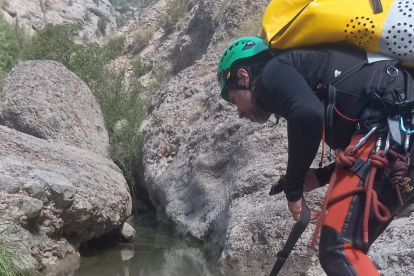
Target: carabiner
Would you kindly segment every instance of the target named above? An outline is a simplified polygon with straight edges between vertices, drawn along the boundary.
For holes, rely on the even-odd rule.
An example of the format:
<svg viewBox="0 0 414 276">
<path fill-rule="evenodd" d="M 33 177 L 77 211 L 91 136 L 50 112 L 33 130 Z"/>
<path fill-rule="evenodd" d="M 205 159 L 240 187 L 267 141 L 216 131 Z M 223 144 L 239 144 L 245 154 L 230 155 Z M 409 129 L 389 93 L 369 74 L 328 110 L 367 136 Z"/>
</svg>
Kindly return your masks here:
<svg viewBox="0 0 414 276">
<path fill-rule="evenodd" d="M 384 149 L 382 153 L 381 152 L 380 156 L 383 157 L 388 153 L 390 146 L 391 133 L 389 130 L 387 137 Z"/>
<path fill-rule="evenodd" d="M 404 121 L 403 117 L 400 115 L 399 114 L 400 120 L 400 130 L 405 133 L 412 134 L 414 133 L 414 127 L 412 130 L 410 126 L 408 129 L 405 128 Z"/>
<path fill-rule="evenodd" d="M 410 141 L 410 133 L 406 133 L 405 141 L 404 150 L 405 148 L 405 153 L 409 153 L 408 152 Z"/>
<path fill-rule="evenodd" d="M 397 77 L 399 73 L 399 70 L 393 66 L 391 65 L 390 65 L 386 67 L 386 71 L 389 76 L 393 77 Z"/>
<path fill-rule="evenodd" d="M 379 127 L 375 126 L 363 137 L 359 140 L 357 144 L 351 149 L 350 153 L 351 155 L 356 151 L 363 145 L 365 144 L 365 143 L 368 139 L 375 131 L 375 130 Z"/>
</svg>

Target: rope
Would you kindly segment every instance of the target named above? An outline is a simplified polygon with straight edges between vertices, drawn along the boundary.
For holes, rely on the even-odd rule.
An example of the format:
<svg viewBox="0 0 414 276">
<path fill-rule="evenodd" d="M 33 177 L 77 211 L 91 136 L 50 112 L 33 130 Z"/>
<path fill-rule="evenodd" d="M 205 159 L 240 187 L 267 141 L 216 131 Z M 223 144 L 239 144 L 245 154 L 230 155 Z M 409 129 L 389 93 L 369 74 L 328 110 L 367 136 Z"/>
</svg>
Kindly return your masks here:
<svg viewBox="0 0 414 276">
<path fill-rule="evenodd" d="M 327 210 L 329 206 L 343 199 L 358 193 L 366 193 L 366 199 L 363 222 L 363 239 L 364 243 L 368 243 L 369 238 L 368 233 L 368 228 L 369 214 L 372 207 L 375 216 L 379 221 L 384 222 L 388 221 L 390 218 L 390 213 L 387 207 L 380 202 L 379 202 L 377 194 L 373 187 L 375 176 L 378 169 L 383 169 L 388 166 L 388 161 L 385 156 L 381 156 L 382 151 L 378 151 L 375 155 L 371 156 L 370 163 L 372 167 L 365 182 L 365 187 L 358 187 L 338 195 L 331 197 L 332 191 L 336 183 L 337 177 L 337 170 L 334 171 L 324 201 L 319 217 L 315 231 L 312 239 L 311 248 L 315 250 L 317 238 Z M 337 167 L 352 167 L 356 161 L 355 157 L 358 151 L 352 149 L 355 147 L 350 146 L 336 158 Z"/>
<path fill-rule="evenodd" d="M 381 222 L 387 222 L 390 218 L 390 212 L 387 207 L 378 201 L 378 197 L 376 192 L 373 188 L 373 185 L 376 173 L 378 169 L 385 169 L 388 165 L 388 161 L 385 156 L 381 156 L 382 150 L 381 150 L 371 157 L 370 164 L 372 167 L 365 182 L 366 201 L 363 222 L 363 242 L 367 244 L 369 240 L 368 231 L 368 227 L 369 215 L 371 208 L 371 201 L 372 203 L 372 208 L 374 212 L 376 218 Z M 384 215 L 380 215 L 379 209 L 381 209 Z"/>
<path fill-rule="evenodd" d="M 315 250 L 316 246 L 316 243 L 320 229 L 322 226 L 326 211 L 328 207 L 329 201 L 330 196 L 336 182 L 337 178 L 337 169 L 335 169 L 334 173 L 333 173 L 329 183 L 327 192 L 326 193 L 322 207 L 322 209 L 319 215 L 318 221 L 316 227 L 312 240 L 311 245 L 311 249 Z M 346 155 L 342 153 L 336 158 L 336 164 L 337 168 L 341 166 L 344 164 L 352 166 L 356 161 L 356 159 L 350 155 L 348 154 Z M 358 152 L 356 151 L 353 153 L 355 154 Z M 349 152 L 349 149 L 345 150 Z"/>
<path fill-rule="evenodd" d="M 401 155 L 392 150 L 388 151 L 393 155 L 396 160 L 393 167 L 393 175 L 392 184 L 395 186 L 396 190 L 399 200 L 400 204 L 403 205 L 403 201 L 401 192 L 406 192 L 411 191 L 409 186 L 407 186 L 411 179 L 407 177 L 409 168 L 410 158 L 410 154 L 408 153 L 404 156 Z"/>
<path fill-rule="evenodd" d="M 321 159 L 319 163 L 319 167 L 322 167 L 323 161 L 325 150 L 325 144 L 326 136 L 325 132 L 326 128 L 325 124 L 325 120 L 324 119 L 322 134 L 322 150 Z M 323 99 L 322 101 L 322 105 L 325 107 L 325 103 Z M 326 110 L 325 108 L 323 109 Z"/>
</svg>

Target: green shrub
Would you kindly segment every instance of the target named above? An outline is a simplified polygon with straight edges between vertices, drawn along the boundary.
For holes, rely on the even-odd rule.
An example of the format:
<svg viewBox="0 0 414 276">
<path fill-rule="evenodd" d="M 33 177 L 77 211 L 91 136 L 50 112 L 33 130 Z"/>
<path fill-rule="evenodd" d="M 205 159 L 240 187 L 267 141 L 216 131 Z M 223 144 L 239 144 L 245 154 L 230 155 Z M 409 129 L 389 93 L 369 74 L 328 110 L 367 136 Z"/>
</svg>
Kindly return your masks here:
<svg viewBox="0 0 414 276">
<path fill-rule="evenodd" d="M 143 86 L 138 81 L 134 81 L 129 86 L 125 87 L 125 76 L 124 72 L 116 73 L 106 71 L 102 82 L 98 83 L 95 89 L 95 94 L 100 102 L 110 139 L 110 150 L 111 156 L 114 161 L 122 170 L 129 183 L 133 183 L 134 179 L 133 175 L 136 173 L 142 146 L 142 137 L 139 129 L 141 124 L 145 118 L 146 114 L 145 103 L 140 99 L 140 95 L 144 90 Z"/>
<path fill-rule="evenodd" d="M 101 16 L 98 20 L 98 29 L 101 34 L 105 36 L 106 34 L 106 29 L 109 21 L 108 17 L 104 16 Z"/>
<path fill-rule="evenodd" d="M 171 71 L 167 70 L 163 68 L 157 68 L 156 73 L 154 77 L 149 84 L 148 88 L 148 92 L 151 94 L 155 93 L 170 80 L 171 76 Z"/>
<path fill-rule="evenodd" d="M 139 56 L 136 56 L 132 62 L 132 66 L 135 77 L 139 78 L 147 73 L 152 70 L 152 66 L 151 64 L 146 62 Z"/>
<path fill-rule="evenodd" d="M 96 43 L 90 43 L 85 45 L 77 45 L 73 50 L 71 54 L 69 63 L 67 67 L 73 72 L 77 75 L 93 90 L 96 86 L 96 85 L 102 81 L 102 71 L 110 59 L 110 54 L 102 47 Z"/>
<path fill-rule="evenodd" d="M 29 59 L 49 59 L 61 62 L 84 81 L 91 89 L 101 106 L 110 141 L 110 151 L 112 159 L 122 170 L 132 189 L 134 180 L 133 176 L 136 171 L 142 145 L 139 128 L 146 114 L 146 104 L 140 99 L 140 95 L 144 90 L 143 86 L 136 80 L 125 82 L 125 72 L 118 73 L 108 68 L 109 63 L 123 51 L 125 37 L 112 37 L 103 47 L 95 43 L 80 45 L 73 42 L 77 29 L 73 30 L 73 25 L 49 25 L 40 30 L 32 37 L 25 50 L 25 57 Z M 126 87 L 125 83 L 132 83 Z"/>
<path fill-rule="evenodd" d="M 127 38 L 123 35 L 119 36 L 116 36 L 109 38 L 105 46 L 104 47 L 107 52 L 109 59 L 114 59 L 121 55 L 124 49 L 126 39 Z"/>
<path fill-rule="evenodd" d="M 18 21 L 12 26 L 5 21 L 0 14 L 0 89 L 4 79 L 10 70 L 17 64 L 20 56 L 20 53 L 26 42 L 26 36 L 24 28 L 19 27 Z"/>
<path fill-rule="evenodd" d="M 24 263 L 20 259 L 20 258 L 16 253 L 18 250 L 20 242 L 14 240 L 6 233 L 7 229 L 7 225 L 0 225 L 0 276 L 41 276 L 41 274 L 31 269 L 26 268 Z"/>
<path fill-rule="evenodd" d="M 133 37 L 133 41 L 130 47 L 130 51 L 132 54 L 136 54 L 142 51 L 142 50 L 149 42 L 151 38 L 155 31 L 153 27 L 146 27 L 148 28 L 138 30 L 134 32 Z"/>
<path fill-rule="evenodd" d="M 78 25 L 72 24 L 59 25 L 47 24 L 44 28 L 38 31 L 29 41 L 23 52 L 23 58 L 31 60 L 42 60 L 40 59 L 54 60 L 60 62 L 69 68 L 69 63 L 71 58 L 71 54 L 76 51 L 77 46 L 74 41 L 73 38 L 78 35 L 80 28 Z"/>
<path fill-rule="evenodd" d="M 167 35 L 176 29 L 176 27 L 185 16 L 187 11 L 187 8 L 188 0 L 174 0 L 168 4 L 166 13 L 160 17 L 159 22 L 160 25 L 165 31 Z"/>
</svg>

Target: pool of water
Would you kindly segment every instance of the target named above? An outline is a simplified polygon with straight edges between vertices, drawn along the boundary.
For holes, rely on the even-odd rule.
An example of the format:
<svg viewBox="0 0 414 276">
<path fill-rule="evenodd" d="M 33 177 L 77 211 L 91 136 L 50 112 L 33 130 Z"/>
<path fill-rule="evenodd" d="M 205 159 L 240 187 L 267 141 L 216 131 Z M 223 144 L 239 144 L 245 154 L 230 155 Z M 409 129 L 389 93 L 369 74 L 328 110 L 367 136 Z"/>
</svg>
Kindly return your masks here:
<svg viewBox="0 0 414 276">
<path fill-rule="evenodd" d="M 189 238 L 178 238 L 165 231 L 149 228 L 137 228 L 137 235 L 133 244 L 124 244 L 111 247 L 104 250 L 96 250 L 92 253 L 82 257 L 81 264 L 78 270 L 75 271 L 74 276 L 188 276 L 234 276 L 239 275 L 235 272 L 218 267 L 217 262 L 220 252 L 216 247 L 210 244 L 204 244 Z"/>
</svg>

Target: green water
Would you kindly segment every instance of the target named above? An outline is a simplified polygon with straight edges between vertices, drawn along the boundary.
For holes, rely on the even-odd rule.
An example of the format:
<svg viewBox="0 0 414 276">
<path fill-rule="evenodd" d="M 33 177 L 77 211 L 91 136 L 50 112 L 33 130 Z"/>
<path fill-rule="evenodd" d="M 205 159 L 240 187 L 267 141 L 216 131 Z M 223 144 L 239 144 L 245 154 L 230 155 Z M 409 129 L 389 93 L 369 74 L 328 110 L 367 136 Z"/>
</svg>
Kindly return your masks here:
<svg viewBox="0 0 414 276">
<path fill-rule="evenodd" d="M 226 271 L 218 266 L 217 262 L 220 253 L 218 249 L 211 245 L 206 245 L 190 239 L 181 239 L 173 236 L 165 232 L 148 228 L 138 228 L 137 234 L 134 244 L 126 245 L 121 245 L 103 250 L 98 250 L 87 257 L 82 257 L 80 268 L 76 270 L 73 276 L 188 276 L 234 276 L 239 275 L 232 271 Z"/>
</svg>

